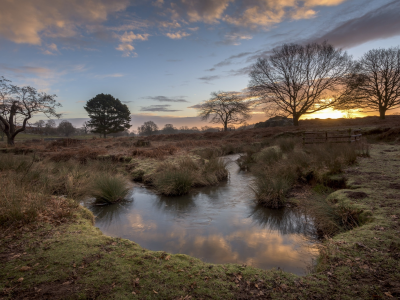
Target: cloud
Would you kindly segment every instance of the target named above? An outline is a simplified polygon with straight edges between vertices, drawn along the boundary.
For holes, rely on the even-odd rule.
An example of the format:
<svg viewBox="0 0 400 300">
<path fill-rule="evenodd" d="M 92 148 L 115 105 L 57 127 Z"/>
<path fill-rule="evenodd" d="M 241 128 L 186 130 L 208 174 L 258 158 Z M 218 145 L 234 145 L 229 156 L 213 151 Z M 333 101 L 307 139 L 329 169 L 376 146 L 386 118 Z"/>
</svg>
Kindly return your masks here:
<svg viewBox="0 0 400 300">
<path fill-rule="evenodd" d="M 59 53 L 59 51 L 57 45 L 54 43 L 50 43 L 52 44 L 47 45 L 47 49 L 43 49 L 43 51 L 42 52 L 47 55 L 55 55 Z"/>
<path fill-rule="evenodd" d="M 126 32 L 122 35 L 119 36 L 119 39 L 121 43 L 130 43 L 135 40 L 139 40 L 143 41 L 148 40 L 148 38 L 149 34 L 136 34 L 131 31 L 132 32 Z"/>
<path fill-rule="evenodd" d="M 230 65 L 234 62 L 231 62 L 235 59 L 244 57 L 249 55 L 253 53 L 251 52 L 243 52 L 236 55 L 233 55 L 222 61 L 216 64 L 215 64 L 213 69 L 215 70 L 216 67 L 220 67 Z"/>
<path fill-rule="evenodd" d="M 203 81 L 207 83 L 210 81 L 216 80 L 220 78 L 220 76 L 218 75 L 213 75 L 211 76 L 205 76 L 198 78 L 198 79 Z"/>
<path fill-rule="evenodd" d="M 212 67 L 214 68 L 207 69 L 204 71 L 210 71 L 211 72 L 216 70 L 216 68 Z"/>
<path fill-rule="evenodd" d="M 68 1 L 60 0 L 21 0 L 17 1 L 2 1 L 0 13 L 0 36 L 16 43 L 24 43 L 36 45 L 42 44 L 42 37 L 61 38 L 66 38 L 76 36 L 79 28 L 84 27 L 88 25 L 99 24 L 107 20 L 109 14 L 123 10 L 128 6 L 129 2 L 126 0 L 120 0 L 110 1 L 104 0 L 100 1 L 84 0 L 72 0 Z"/>
<path fill-rule="evenodd" d="M 147 99 L 162 102 L 189 102 L 183 98 L 187 97 L 185 96 L 167 97 L 165 96 L 148 96 L 146 97 L 142 97 L 142 99 Z"/>
<path fill-rule="evenodd" d="M 159 27 L 166 28 L 179 28 L 182 26 L 176 21 L 170 21 L 172 22 L 165 21 L 161 21 L 163 22 L 159 22 Z"/>
<path fill-rule="evenodd" d="M 241 34 L 237 32 L 238 33 L 230 33 L 225 35 L 223 40 L 217 43 L 217 44 L 230 45 L 234 45 L 236 46 L 241 44 L 240 41 L 241 40 L 248 40 L 252 39 L 252 35 L 246 34 Z"/>
<path fill-rule="evenodd" d="M 170 38 L 173 39 L 180 39 L 184 37 L 190 36 L 190 34 L 183 31 L 178 31 L 174 33 L 166 33 L 165 35 Z"/>
<path fill-rule="evenodd" d="M 186 108 L 198 109 L 202 108 L 202 104 L 197 104 L 193 105 Z"/>
<path fill-rule="evenodd" d="M 140 111 L 160 112 L 175 112 L 180 111 L 182 110 L 178 110 L 170 109 L 171 105 L 167 104 L 163 105 L 152 105 L 145 107 L 141 107 Z"/>
<path fill-rule="evenodd" d="M 19 74 L 27 74 L 25 73 L 40 75 L 49 75 L 53 72 L 50 69 L 41 67 L 30 66 L 26 66 L 12 67 L 4 64 L 0 64 L 0 70 L 2 70 L 11 71 L 12 73 Z"/>
<path fill-rule="evenodd" d="M 136 55 L 138 54 L 133 51 L 135 48 L 130 44 L 125 43 L 123 44 L 119 44 L 117 48 L 115 48 L 116 50 L 124 52 L 123 53 L 122 57 L 130 57 L 130 56 L 134 57 L 138 56 Z"/>
<path fill-rule="evenodd" d="M 179 4 L 173 6 L 173 12 L 181 16 L 186 16 L 190 22 L 202 22 L 210 24 L 217 23 L 219 19 L 221 19 L 230 2 L 234 2 L 234 0 L 181 0 Z"/>
<path fill-rule="evenodd" d="M 224 16 L 223 20 L 230 24 L 240 27 L 246 27 L 252 29 L 262 28 L 267 29 L 274 25 L 279 23 L 286 19 L 292 19 L 296 20 L 303 19 L 308 19 L 314 17 L 317 13 L 313 8 L 320 6 L 330 6 L 339 5 L 347 0 L 306 0 L 302 1 L 290 0 L 271 0 L 267 1 L 263 0 L 255 0 L 253 1 L 243 1 L 234 14 Z"/>
<path fill-rule="evenodd" d="M 102 79 L 107 78 L 119 78 L 124 76 L 123 74 L 119 73 L 115 73 L 111 74 L 97 75 L 94 76 L 94 78 Z"/>
<path fill-rule="evenodd" d="M 396 0 L 367 13 L 360 17 L 349 20 L 320 37 L 313 39 L 317 42 L 326 40 L 338 47 L 349 48 L 355 46 L 374 40 L 387 38 L 400 35 L 400 2 Z"/>
</svg>

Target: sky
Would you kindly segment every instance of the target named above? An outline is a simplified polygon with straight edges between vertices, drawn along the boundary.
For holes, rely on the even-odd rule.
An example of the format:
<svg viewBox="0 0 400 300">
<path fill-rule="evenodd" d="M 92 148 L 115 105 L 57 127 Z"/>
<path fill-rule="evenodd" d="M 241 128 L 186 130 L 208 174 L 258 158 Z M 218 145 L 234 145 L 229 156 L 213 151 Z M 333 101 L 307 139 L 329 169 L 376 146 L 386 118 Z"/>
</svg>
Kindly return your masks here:
<svg viewBox="0 0 400 300">
<path fill-rule="evenodd" d="M 195 105 L 210 98 L 211 93 L 217 91 L 241 91 L 247 87 L 249 80 L 248 71 L 257 58 L 266 56 L 274 48 L 286 43 L 302 43 L 327 41 L 337 47 L 341 48 L 357 59 L 370 49 L 400 46 L 400 0 L 192 0 L 68 0 L 0 0 L 0 74 L 18 86 L 29 85 L 56 96 L 61 105 L 62 119 L 67 119 L 79 127 L 88 117 L 83 107 L 87 101 L 101 93 L 110 94 L 127 104 L 132 114 L 133 129 L 151 119 L 161 127 L 168 122 L 178 126 L 204 126 L 211 125 L 198 119 Z M 263 121 L 267 117 L 260 111 L 255 111 L 249 123 Z M 314 117 L 341 117 L 343 112 L 322 112 Z"/>
</svg>

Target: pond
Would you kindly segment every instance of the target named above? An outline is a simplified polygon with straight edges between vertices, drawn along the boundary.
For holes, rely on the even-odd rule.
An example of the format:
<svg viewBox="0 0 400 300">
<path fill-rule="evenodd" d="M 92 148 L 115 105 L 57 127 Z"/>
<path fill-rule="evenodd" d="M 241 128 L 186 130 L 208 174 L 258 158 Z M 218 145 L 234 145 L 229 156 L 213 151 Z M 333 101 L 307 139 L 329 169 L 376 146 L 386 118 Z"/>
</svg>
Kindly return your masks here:
<svg viewBox="0 0 400 300">
<path fill-rule="evenodd" d="M 96 226 L 106 235 L 125 238 L 133 241 L 142 247 L 151 250 L 185 254 L 196 257 L 207 263 L 230 263 L 245 264 L 264 269 L 277 268 L 303 276 L 318 254 L 315 242 L 313 223 L 307 217 L 294 209 L 288 208 L 276 210 L 263 208 L 255 204 L 252 192 L 249 187 L 252 179 L 252 174 L 240 170 L 234 161 L 239 155 L 231 155 L 224 158 L 229 161 L 228 167 L 230 174 L 228 181 L 216 186 L 198 189 L 185 196 L 175 197 L 167 197 L 159 195 L 150 189 L 140 186 L 134 186 L 129 202 L 106 206 L 92 206 L 89 201 L 86 205 L 96 216 Z"/>
</svg>

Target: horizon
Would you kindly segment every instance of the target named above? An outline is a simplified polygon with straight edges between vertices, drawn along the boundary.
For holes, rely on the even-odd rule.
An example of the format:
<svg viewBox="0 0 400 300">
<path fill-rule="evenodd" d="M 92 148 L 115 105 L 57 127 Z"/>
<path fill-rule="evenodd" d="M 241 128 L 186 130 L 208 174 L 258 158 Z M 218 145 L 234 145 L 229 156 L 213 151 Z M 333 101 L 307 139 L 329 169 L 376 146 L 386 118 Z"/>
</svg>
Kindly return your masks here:
<svg viewBox="0 0 400 300">
<path fill-rule="evenodd" d="M 248 71 L 257 58 L 267 56 L 272 49 L 284 43 L 301 43 L 326 41 L 344 50 L 357 59 L 370 49 L 395 47 L 400 45 L 400 1 L 325 0 L 321 1 L 309 0 L 288 2 L 255 0 L 251 2 L 234 0 L 212 1 L 181 0 L 177 1 L 142 1 L 138 2 L 119 0 L 111 2 L 73 1 L 66 4 L 61 1 L 42 0 L 34 3 L 26 0 L 17 2 L 5 1 L 0 6 L 0 33 L 1 45 L 0 74 L 17 85 L 31 85 L 39 90 L 58 95 L 57 100 L 64 106 L 58 111 L 63 114 L 61 120 L 74 120 L 78 123 L 89 119 L 83 107 L 85 102 L 101 93 L 110 94 L 127 104 L 131 112 L 133 130 L 146 121 L 152 120 L 161 128 L 166 124 L 177 126 L 217 126 L 206 121 L 200 121 L 194 106 L 210 98 L 211 93 L 219 90 L 239 92 L 247 88 L 249 80 Z M 303 116 L 303 118 L 338 118 L 346 116 L 346 112 L 330 110 Z M 249 125 L 269 118 L 261 110 L 254 110 Z M 36 115 L 31 123 L 44 118 L 40 115 Z M 400 109 L 388 111 L 388 115 L 397 114 Z M 370 115 L 364 113 L 352 112 L 353 116 Z"/>
</svg>

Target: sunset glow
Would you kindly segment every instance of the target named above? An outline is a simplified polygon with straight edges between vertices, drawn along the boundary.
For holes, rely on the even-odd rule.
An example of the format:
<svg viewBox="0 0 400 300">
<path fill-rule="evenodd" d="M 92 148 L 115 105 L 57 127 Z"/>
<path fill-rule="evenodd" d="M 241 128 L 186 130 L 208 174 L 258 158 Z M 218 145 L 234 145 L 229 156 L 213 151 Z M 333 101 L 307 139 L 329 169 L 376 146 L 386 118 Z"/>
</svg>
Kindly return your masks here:
<svg viewBox="0 0 400 300">
<path fill-rule="evenodd" d="M 2 1 L 0 8 L 0 37 L 1 41 L 0 74 L 16 85 L 29 85 L 51 94 L 55 94 L 62 105 L 62 119 L 70 120 L 77 127 L 89 118 L 82 106 L 90 99 L 100 93 L 110 94 L 127 104 L 132 114 L 132 128 L 136 128 L 145 121 L 154 120 L 161 128 L 167 123 L 177 126 L 206 126 L 210 124 L 197 118 L 196 105 L 210 98 L 210 94 L 219 90 L 240 92 L 246 89 L 249 83 L 249 71 L 258 58 L 268 56 L 272 49 L 286 43 L 320 42 L 326 40 L 357 58 L 370 49 L 396 46 L 400 44 L 400 2 L 391 0 L 371 1 L 354 0 L 254 1 L 232 0 L 214 1 L 184 0 L 134 2 L 128 0 L 100 1 L 34 1 L 23 0 L 19 1 Z M 329 118 L 360 117 L 363 113 L 326 110 L 302 118 Z M 262 111 L 254 110 L 249 124 L 264 121 L 268 118 Z M 44 115 L 36 115 L 34 120 L 45 119 Z"/>
</svg>

